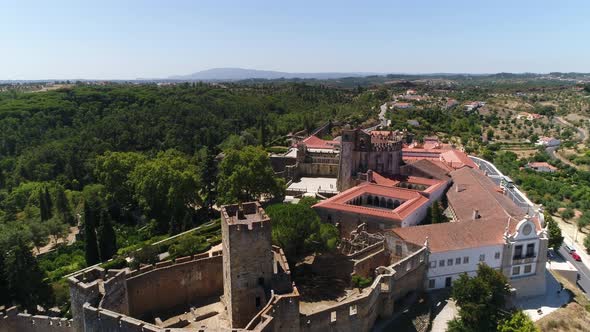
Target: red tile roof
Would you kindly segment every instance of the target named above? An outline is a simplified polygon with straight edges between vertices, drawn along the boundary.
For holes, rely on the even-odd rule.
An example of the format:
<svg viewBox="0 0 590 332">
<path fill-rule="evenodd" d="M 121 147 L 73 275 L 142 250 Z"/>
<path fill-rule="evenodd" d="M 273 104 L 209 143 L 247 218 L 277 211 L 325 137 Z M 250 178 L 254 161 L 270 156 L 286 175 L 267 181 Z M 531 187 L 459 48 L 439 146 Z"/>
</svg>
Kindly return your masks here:
<svg viewBox="0 0 590 332">
<path fill-rule="evenodd" d="M 429 250 L 433 253 L 440 252 L 503 244 L 504 227 L 494 220 L 475 220 L 477 221 L 452 222 L 428 225 L 400 228 L 389 230 L 405 241 L 421 246 L 428 240 Z"/>
<path fill-rule="evenodd" d="M 487 177 L 477 170 L 465 167 L 451 173 L 454 183 L 447 194 L 448 201 L 458 220 L 454 222 L 403 228 L 389 230 L 404 240 L 419 245 L 423 245 L 427 237 L 431 252 L 439 252 L 494 245 L 503 243 L 503 236 L 507 229 L 510 235 L 515 232 L 517 224 L 526 217 L 524 213 L 514 202 L 497 190 L 497 186 Z M 538 218 L 532 218 L 537 231 L 542 230 Z M 479 219 L 473 220 L 474 210 L 478 210 Z"/>
<path fill-rule="evenodd" d="M 306 144 L 307 148 L 318 149 L 334 149 L 338 144 L 339 146 L 339 142 L 332 140 L 324 140 L 313 135 L 312 135 L 301 141 Z"/>
<path fill-rule="evenodd" d="M 542 167 L 547 168 L 553 170 L 557 170 L 558 168 L 546 162 L 531 162 L 527 164 L 529 165 L 528 166 L 532 168 L 537 168 Z"/>
<path fill-rule="evenodd" d="M 455 150 L 449 150 L 444 152 L 440 154 L 441 161 L 445 162 L 450 166 L 456 169 L 466 166 L 473 168 L 477 168 L 477 165 L 469 158 L 467 154 L 461 151 Z"/>
<path fill-rule="evenodd" d="M 323 208 L 347 212 L 367 215 L 389 219 L 400 222 L 406 217 L 421 206 L 428 203 L 428 199 L 417 191 L 413 190 L 370 183 L 364 183 L 343 192 L 335 196 L 315 204 L 313 208 Z M 393 210 L 367 206 L 360 206 L 347 204 L 350 200 L 363 195 L 374 195 L 406 201 Z"/>
</svg>

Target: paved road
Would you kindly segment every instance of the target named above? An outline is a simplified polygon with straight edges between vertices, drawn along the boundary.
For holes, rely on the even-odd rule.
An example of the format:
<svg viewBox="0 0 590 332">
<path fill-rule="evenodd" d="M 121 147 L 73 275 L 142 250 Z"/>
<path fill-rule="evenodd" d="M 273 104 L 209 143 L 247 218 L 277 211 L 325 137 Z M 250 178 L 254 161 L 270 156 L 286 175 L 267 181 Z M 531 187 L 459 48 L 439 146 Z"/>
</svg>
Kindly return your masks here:
<svg viewBox="0 0 590 332">
<path fill-rule="evenodd" d="M 561 124 L 572 127 L 577 131 L 580 138 L 581 142 L 584 142 L 588 137 L 588 133 L 586 129 L 575 126 L 574 125 L 563 118 L 558 116 L 557 116 L 553 118 L 555 120 Z"/>
<path fill-rule="evenodd" d="M 585 292 L 587 297 L 590 290 L 590 270 L 583 262 L 579 262 L 575 261 L 569 253 L 565 249 L 563 245 L 558 251 L 561 256 L 565 259 L 571 263 L 578 269 L 578 273 L 580 278 L 578 282 L 578 286 Z"/>
</svg>

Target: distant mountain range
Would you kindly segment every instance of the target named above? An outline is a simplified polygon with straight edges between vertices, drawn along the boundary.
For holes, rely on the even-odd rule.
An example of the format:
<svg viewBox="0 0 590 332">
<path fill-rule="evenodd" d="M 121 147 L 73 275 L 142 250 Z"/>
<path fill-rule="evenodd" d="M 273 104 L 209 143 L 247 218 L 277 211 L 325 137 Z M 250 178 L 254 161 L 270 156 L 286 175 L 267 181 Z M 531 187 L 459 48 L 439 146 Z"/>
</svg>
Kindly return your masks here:
<svg viewBox="0 0 590 332">
<path fill-rule="evenodd" d="M 377 75 L 378 73 L 359 72 L 341 73 L 336 72 L 314 73 L 294 73 L 274 71 L 261 70 L 238 68 L 214 68 L 187 75 L 178 75 L 169 77 L 168 79 L 175 80 L 180 80 L 227 81 L 251 79 L 267 79 L 271 80 L 284 78 L 289 79 L 299 78 L 304 79 L 333 79 L 347 77 L 360 77 L 372 75 Z"/>
</svg>

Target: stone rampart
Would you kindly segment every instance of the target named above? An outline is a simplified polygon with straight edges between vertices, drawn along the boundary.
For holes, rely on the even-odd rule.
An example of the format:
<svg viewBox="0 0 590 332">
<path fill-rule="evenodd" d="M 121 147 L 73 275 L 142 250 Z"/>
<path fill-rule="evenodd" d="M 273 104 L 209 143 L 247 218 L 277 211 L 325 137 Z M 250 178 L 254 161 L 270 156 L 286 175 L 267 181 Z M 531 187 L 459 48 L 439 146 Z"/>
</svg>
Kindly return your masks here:
<svg viewBox="0 0 590 332">
<path fill-rule="evenodd" d="M 73 321 L 65 318 L 43 316 L 41 315 L 32 315 L 23 313 L 19 313 L 16 307 L 11 307 L 4 313 L 0 312 L 0 332 L 74 332 Z"/>
<path fill-rule="evenodd" d="M 149 269 L 144 268 L 136 274 L 132 274 L 127 279 L 126 285 L 128 293 L 129 312 L 131 316 L 139 318 L 161 313 L 180 306 L 188 307 L 196 300 L 200 298 L 220 297 L 223 293 L 222 266 L 222 256 L 218 255 L 174 264 L 169 263 L 157 265 Z"/>
</svg>

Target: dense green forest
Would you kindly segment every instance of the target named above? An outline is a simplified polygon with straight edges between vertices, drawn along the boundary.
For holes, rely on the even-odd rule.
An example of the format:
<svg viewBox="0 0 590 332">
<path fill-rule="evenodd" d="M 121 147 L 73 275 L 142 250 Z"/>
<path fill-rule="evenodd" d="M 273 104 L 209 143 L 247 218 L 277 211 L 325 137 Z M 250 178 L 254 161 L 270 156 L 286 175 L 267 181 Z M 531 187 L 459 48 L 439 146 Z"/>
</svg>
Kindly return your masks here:
<svg viewBox="0 0 590 332">
<path fill-rule="evenodd" d="M 280 199 L 285 182 L 273 176 L 266 150 L 287 145 L 286 135 L 303 129 L 310 130 L 329 120 L 341 121 L 358 125 L 375 115 L 374 109 L 388 97 L 385 90 L 345 89 L 299 83 L 246 85 L 189 83 L 169 86 L 112 84 L 104 86 L 80 84 L 59 90 L 43 92 L 23 92 L 15 90 L 0 93 L 0 304 L 19 304 L 33 312 L 36 304 L 59 305 L 67 312 L 67 286 L 62 277 L 88 265 L 115 259 L 106 263 L 105 267 L 121 267 L 127 264 L 121 256 L 134 255 L 134 264 L 153 263 L 155 254 L 168 251 L 173 257 L 205 250 L 220 241 L 218 222 L 166 244 L 152 245 L 172 234 L 176 234 L 217 218 L 213 205 L 257 198 L 260 193 L 270 193 Z M 80 225 L 81 238 L 71 246 L 58 246 L 56 250 L 35 258 L 36 253 L 49 243 L 55 244 L 67 241 L 72 226 Z M 215 158 L 222 150 L 226 158 L 220 164 Z"/>
</svg>

